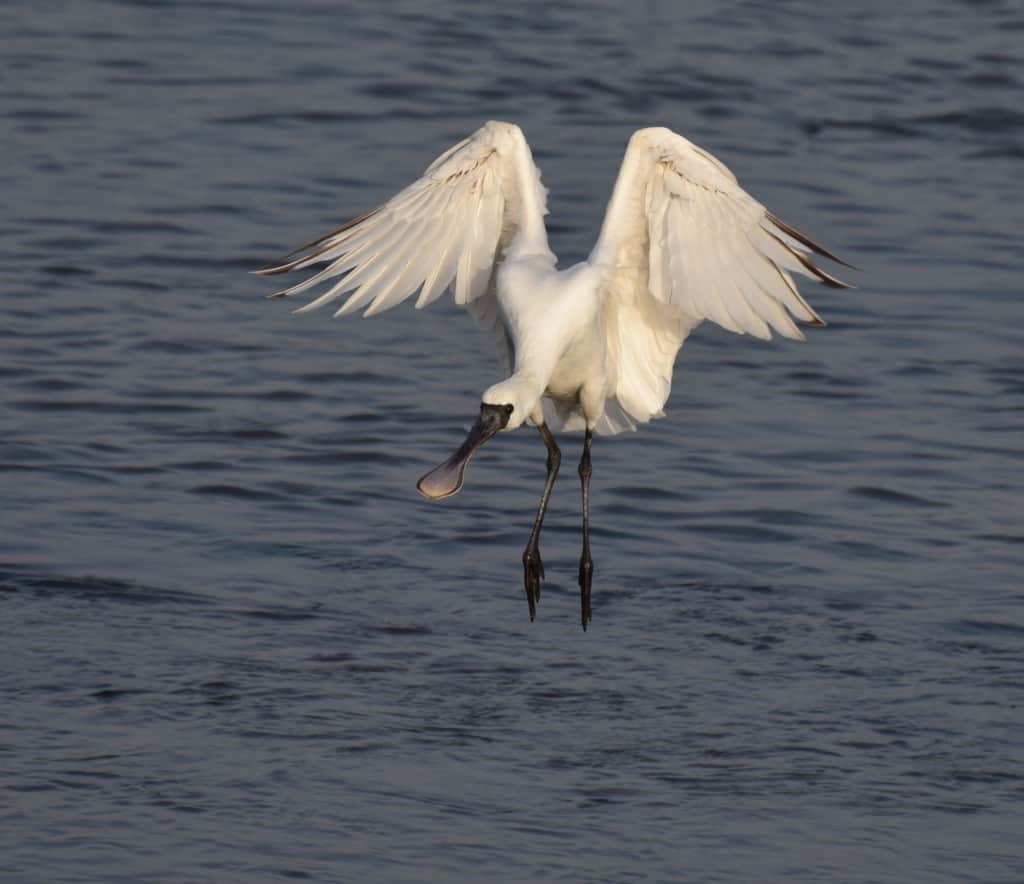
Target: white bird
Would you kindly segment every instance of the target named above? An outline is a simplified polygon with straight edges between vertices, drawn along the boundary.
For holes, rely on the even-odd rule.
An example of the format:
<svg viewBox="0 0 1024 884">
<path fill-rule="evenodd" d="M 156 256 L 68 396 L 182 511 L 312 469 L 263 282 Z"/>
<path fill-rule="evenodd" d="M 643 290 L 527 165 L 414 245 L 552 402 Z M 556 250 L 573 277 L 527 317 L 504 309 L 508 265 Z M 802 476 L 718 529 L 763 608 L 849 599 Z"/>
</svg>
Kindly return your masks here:
<svg viewBox="0 0 1024 884">
<path fill-rule="evenodd" d="M 582 485 L 583 545 L 579 568 L 582 628 L 591 620 L 592 563 L 589 546 L 590 451 L 594 432 L 614 434 L 661 416 L 669 395 L 676 356 L 687 335 L 705 319 L 732 331 L 768 340 L 773 330 L 787 338 L 805 338 L 793 319 L 816 325 L 825 324 L 798 292 L 790 274 L 795 271 L 832 287 L 848 287 L 812 263 L 811 253 L 845 263 L 767 210 L 740 187 L 724 163 L 668 128 L 639 129 L 629 141 L 596 245 L 586 261 L 559 271 L 545 229 L 546 192 L 523 132 L 515 124 L 492 121 L 440 155 L 418 179 L 379 207 L 291 253 L 285 263 L 257 272 L 275 274 L 327 263 L 317 274 L 270 297 L 298 294 L 330 280 L 331 287 L 296 312 L 315 310 L 350 292 L 336 316 L 364 308 L 366 317 L 393 307 L 419 291 L 415 306 L 422 309 L 451 288 L 456 302 L 493 334 L 506 378 L 484 390 L 478 419 L 456 454 L 421 479 L 417 487 L 427 498 L 440 499 L 459 491 L 472 453 L 500 430 L 513 430 L 528 420 L 536 426 L 547 448 L 547 477 L 523 560 L 530 619 L 534 619 L 544 573 L 538 546 L 544 514 L 561 460 L 551 429 L 585 430 L 579 473 Z"/>
</svg>

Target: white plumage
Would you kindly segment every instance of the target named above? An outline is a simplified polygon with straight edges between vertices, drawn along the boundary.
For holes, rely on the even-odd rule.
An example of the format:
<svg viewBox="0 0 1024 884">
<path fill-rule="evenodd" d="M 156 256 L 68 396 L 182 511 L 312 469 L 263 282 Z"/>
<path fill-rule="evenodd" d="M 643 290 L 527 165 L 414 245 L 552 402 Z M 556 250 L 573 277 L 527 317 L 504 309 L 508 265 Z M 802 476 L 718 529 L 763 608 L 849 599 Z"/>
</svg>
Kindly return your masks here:
<svg viewBox="0 0 1024 884">
<path fill-rule="evenodd" d="M 416 308 L 427 306 L 451 286 L 457 304 L 467 307 L 483 326 L 495 329 L 502 366 L 515 374 L 500 387 L 517 399 L 508 430 L 530 417 L 573 430 L 588 425 L 598 432 L 618 432 L 661 415 L 670 390 L 674 359 L 687 334 L 706 318 L 731 331 L 770 339 L 772 330 L 788 338 L 804 338 L 794 320 L 824 324 L 798 293 L 790 273 L 796 272 L 833 286 L 845 285 L 810 262 L 810 252 L 839 259 L 777 219 L 743 190 L 721 161 L 664 127 L 639 130 L 630 140 L 598 240 L 587 262 L 557 272 L 544 225 L 546 193 L 524 136 L 516 125 L 492 121 L 436 159 L 421 177 L 378 208 L 301 249 L 298 258 L 260 273 L 272 274 L 327 263 L 321 271 L 276 295 L 295 295 L 330 281 L 331 287 L 296 312 L 305 313 L 346 297 L 336 316 L 364 308 L 367 316 L 387 310 L 418 292 Z M 553 401 L 543 418 L 536 409 L 545 391 Z"/>
<path fill-rule="evenodd" d="M 799 293 L 790 274 L 797 273 L 837 288 L 846 285 L 813 264 L 812 254 L 840 260 L 769 212 L 741 188 L 724 163 L 665 127 L 638 130 L 630 139 L 597 242 L 586 261 L 559 272 L 545 230 L 546 193 L 523 133 L 515 124 L 491 121 L 437 158 L 421 177 L 378 208 L 296 251 L 292 260 L 260 272 L 272 274 L 326 264 L 319 272 L 274 296 L 296 295 L 324 283 L 328 288 L 296 312 L 311 311 L 346 296 L 335 316 L 363 309 L 368 316 L 391 308 L 419 291 L 416 308 L 426 306 L 451 287 L 456 303 L 467 308 L 482 326 L 493 330 L 506 378 L 482 393 L 483 410 L 503 408 L 496 427 L 421 482 L 421 491 L 434 498 L 457 492 L 471 452 L 498 429 L 513 429 L 529 418 L 539 427 L 550 451 L 558 451 L 546 428 L 586 429 L 587 478 L 591 432 L 616 433 L 659 416 L 669 395 L 675 358 L 685 338 L 704 319 L 735 332 L 769 339 L 773 331 L 790 338 L 804 338 L 795 321 L 824 324 Z M 533 550 L 553 476 L 549 461 L 549 476 L 531 543 Z M 532 581 L 527 563 L 527 590 L 532 616 L 540 579 Z M 583 620 L 589 620 L 589 574 Z"/>
</svg>

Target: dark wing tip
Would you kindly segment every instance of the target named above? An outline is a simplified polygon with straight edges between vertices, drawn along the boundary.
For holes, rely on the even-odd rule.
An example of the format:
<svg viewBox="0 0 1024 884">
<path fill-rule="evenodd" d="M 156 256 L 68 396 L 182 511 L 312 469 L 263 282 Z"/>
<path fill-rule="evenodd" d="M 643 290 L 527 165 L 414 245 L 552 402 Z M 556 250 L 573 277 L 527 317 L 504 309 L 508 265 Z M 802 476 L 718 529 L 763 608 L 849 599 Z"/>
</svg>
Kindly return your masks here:
<svg viewBox="0 0 1024 884">
<path fill-rule="evenodd" d="M 286 272 L 294 266 L 293 264 L 285 264 L 251 271 L 249 271 L 251 274 L 265 276 L 276 275 Z"/>
<path fill-rule="evenodd" d="M 820 268 L 803 252 L 791 246 L 770 230 L 762 228 L 767 235 L 772 238 L 784 249 L 803 266 L 807 273 L 820 283 L 834 289 L 848 289 L 855 287 L 833 276 Z"/>
<path fill-rule="evenodd" d="M 310 260 L 321 254 L 334 244 L 326 242 L 352 228 L 379 212 L 381 207 L 378 207 L 348 221 L 318 238 L 299 247 L 285 255 L 279 264 L 250 272 L 256 275 L 269 276 L 285 273 L 296 268 L 299 264 Z M 317 249 L 311 253 L 306 255 L 311 249 Z M 268 297 L 278 296 L 278 292 Z"/>
<path fill-rule="evenodd" d="M 299 255 L 322 244 L 327 240 L 338 235 L 363 222 L 378 212 L 383 207 L 377 207 L 373 209 L 347 221 L 338 227 L 310 242 L 296 248 L 285 256 L 286 261 L 294 256 Z"/>
<path fill-rule="evenodd" d="M 789 225 L 770 212 L 766 214 L 770 222 L 783 232 L 815 253 L 850 269 L 862 272 L 860 268 L 840 258 L 795 228 Z M 836 287 L 853 288 L 846 284 L 841 284 Z"/>
</svg>

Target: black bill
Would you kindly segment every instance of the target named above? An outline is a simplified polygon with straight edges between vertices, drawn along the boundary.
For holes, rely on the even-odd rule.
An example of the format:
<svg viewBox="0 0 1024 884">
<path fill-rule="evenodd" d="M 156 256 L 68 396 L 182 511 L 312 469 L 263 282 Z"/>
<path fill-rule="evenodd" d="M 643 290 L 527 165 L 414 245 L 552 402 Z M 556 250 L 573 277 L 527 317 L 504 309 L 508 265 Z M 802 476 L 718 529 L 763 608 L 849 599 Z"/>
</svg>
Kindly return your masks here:
<svg viewBox="0 0 1024 884">
<path fill-rule="evenodd" d="M 441 499 L 456 493 L 462 488 L 466 468 L 472 456 L 480 446 L 507 425 L 513 409 L 512 405 L 493 405 L 481 404 L 480 415 L 461 446 L 450 458 L 420 479 L 417 486 L 421 494 L 430 499 Z"/>
</svg>

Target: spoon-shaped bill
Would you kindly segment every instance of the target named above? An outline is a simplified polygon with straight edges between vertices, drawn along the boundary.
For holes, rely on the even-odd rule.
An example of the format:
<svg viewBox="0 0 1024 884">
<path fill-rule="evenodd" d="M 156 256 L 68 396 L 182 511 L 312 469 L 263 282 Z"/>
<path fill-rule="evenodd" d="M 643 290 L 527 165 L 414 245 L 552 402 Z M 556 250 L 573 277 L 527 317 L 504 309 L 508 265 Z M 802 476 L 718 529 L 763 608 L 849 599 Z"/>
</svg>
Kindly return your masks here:
<svg viewBox="0 0 1024 884">
<path fill-rule="evenodd" d="M 457 493 L 462 487 L 466 468 L 472 456 L 480 446 L 507 425 L 513 406 L 503 405 L 491 405 L 486 403 L 481 405 L 480 414 L 460 448 L 447 460 L 419 480 L 417 487 L 421 494 L 430 499 L 441 499 Z"/>
</svg>

